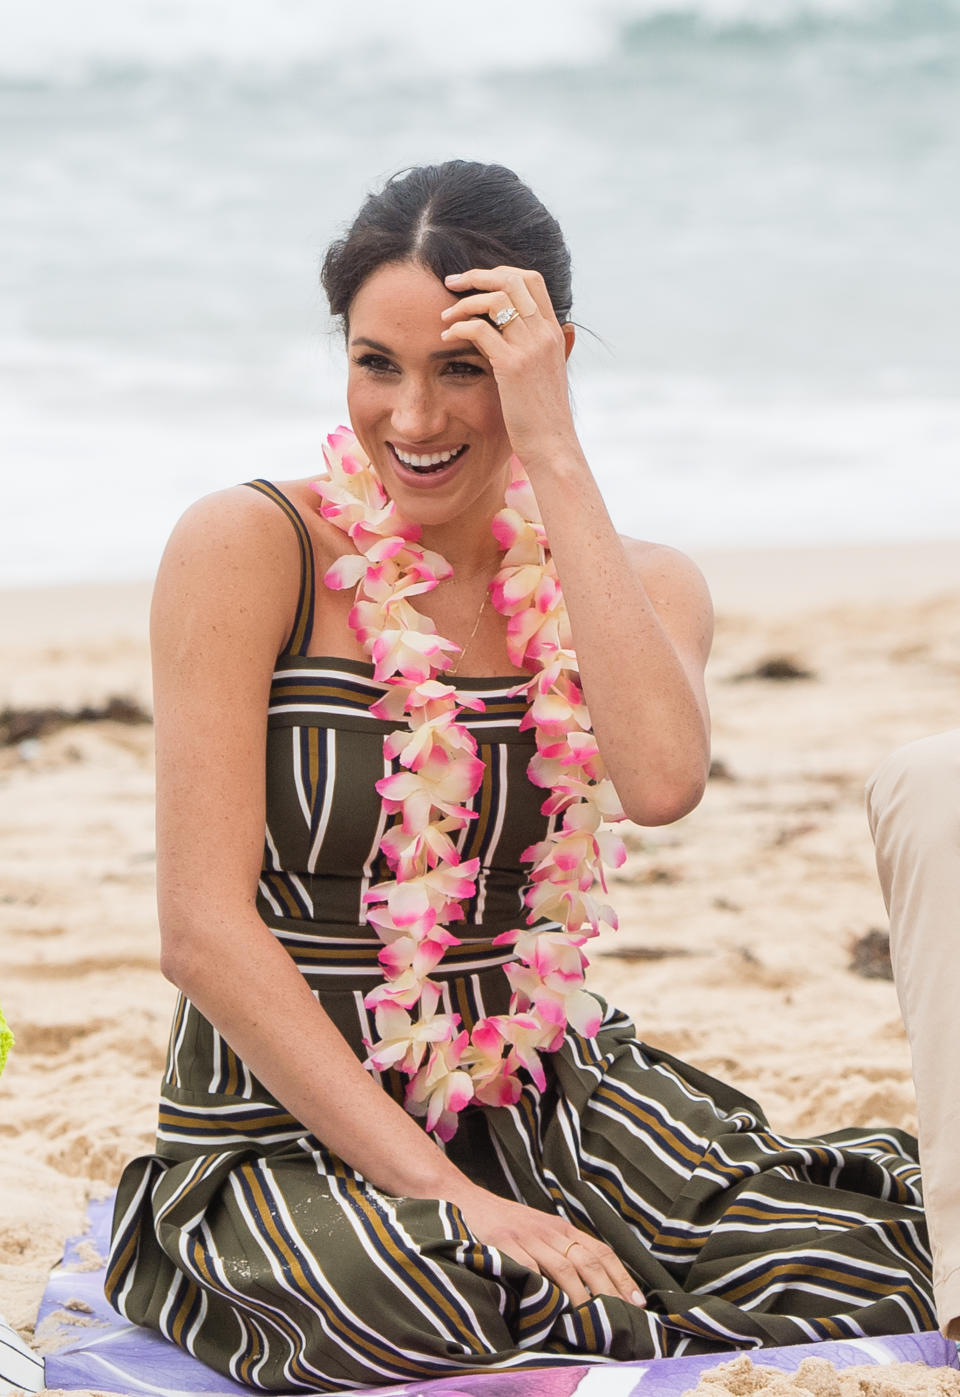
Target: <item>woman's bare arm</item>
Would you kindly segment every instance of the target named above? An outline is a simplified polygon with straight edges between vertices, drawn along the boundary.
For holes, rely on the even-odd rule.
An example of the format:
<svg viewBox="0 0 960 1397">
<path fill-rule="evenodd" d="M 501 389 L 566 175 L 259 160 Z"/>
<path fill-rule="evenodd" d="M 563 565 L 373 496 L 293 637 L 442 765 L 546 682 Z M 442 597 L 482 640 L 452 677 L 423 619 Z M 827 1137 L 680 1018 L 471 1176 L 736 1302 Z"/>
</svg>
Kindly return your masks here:
<svg viewBox="0 0 960 1397">
<path fill-rule="evenodd" d="M 366 1071 L 315 998 L 297 967 L 260 919 L 255 902 L 264 841 L 266 717 L 272 668 L 291 624 L 298 583 L 298 555 L 290 525 L 277 508 L 249 491 L 233 491 L 199 502 L 178 525 L 161 563 L 151 617 L 157 752 L 158 899 L 164 973 L 185 992 L 279 1101 L 329 1148 L 388 1193 L 451 1197 L 463 1179 L 433 1142 Z"/>
<path fill-rule="evenodd" d="M 659 825 L 677 819 L 698 804 L 709 769 L 709 718 L 702 676 L 712 636 L 712 609 L 705 583 L 693 564 L 676 551 L 623 542 L 616 532 L 578 440 L 571 415 L 565 360 L 573 344 L 573 326 L 559 326 L 541 275 L 524 269 L 500 267 L 467 271 L 446 281 L 453 292 L 473 291 L 441 314 L 447 338 L 470 341 L 487 357 L 495 374 L 505 423 L 513 446 L 533 486 L 567 604 L 584 690 L 598 744 L 627 815 L 642 825 Z M 499 333 L 484 317 L 513 305 L 520 313 Z M 642 469 L 638 466 L 638 493 L 642 493 Z"/>
</svg>

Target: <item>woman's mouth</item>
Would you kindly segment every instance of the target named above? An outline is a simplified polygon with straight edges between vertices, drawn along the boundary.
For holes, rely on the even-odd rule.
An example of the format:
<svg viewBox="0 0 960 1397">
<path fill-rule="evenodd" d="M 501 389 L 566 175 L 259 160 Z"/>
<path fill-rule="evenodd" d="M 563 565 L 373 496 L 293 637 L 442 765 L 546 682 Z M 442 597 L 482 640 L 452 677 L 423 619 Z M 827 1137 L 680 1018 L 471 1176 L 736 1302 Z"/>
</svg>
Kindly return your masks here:
<svg viewBox="0 0 960 1397">
<path fill-rule="evenodd" d="M 399 464 L 405 470 L 421 476 L 437 475 L 450 468 L 468 449 L 467 444 L 431 453 L 411 453 L 389 441 L 388 446 Z"/>
</svg>

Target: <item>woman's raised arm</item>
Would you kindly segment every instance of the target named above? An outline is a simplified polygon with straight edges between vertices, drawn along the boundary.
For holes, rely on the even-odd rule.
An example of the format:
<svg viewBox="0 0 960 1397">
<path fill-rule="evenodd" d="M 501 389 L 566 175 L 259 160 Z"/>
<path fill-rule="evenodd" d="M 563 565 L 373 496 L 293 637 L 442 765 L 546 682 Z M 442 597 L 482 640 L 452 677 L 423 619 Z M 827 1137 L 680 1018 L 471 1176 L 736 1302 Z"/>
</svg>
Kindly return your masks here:
<svg viewBox="0 0 960 1397">
<path fill-rule="evenodd" d="M 712 638 L 712 609 L 705 582 L 696 567 L 677 551 L 620 539 L 578 441 L 571 414 L 565 363 L 575 336 L 572 325 L 559 326 L 540 274 L 506 266 L 490 270 L 475 269 L 445 280 L 452 293 L 473 291 L 443 313 L 446 338 L 471 341 L 489 360 L 497 381 L 505 427 L 534 489 L 569 613 L 583 687 L 599 747 L 628 817 L 643 825 L 667 824 L 691 810 L 701 798 L 709 770 L 709 717 L 702 677 Z M 499 332 L 483 317 L 507 314 L 516 311 Z"/>
</svg>

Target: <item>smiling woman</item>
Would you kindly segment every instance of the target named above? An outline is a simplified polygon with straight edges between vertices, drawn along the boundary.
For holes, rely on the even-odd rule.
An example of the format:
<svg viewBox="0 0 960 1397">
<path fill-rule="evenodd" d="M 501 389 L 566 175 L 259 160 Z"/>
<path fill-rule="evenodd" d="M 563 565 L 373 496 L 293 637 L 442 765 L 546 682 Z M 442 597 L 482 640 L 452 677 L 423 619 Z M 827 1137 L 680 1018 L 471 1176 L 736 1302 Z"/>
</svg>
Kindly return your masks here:
<svg viewBox="0 0 960 1397">
<path fill-rule="evenodd" d="M 458 161 L 409 172 L 372 197 L 324 263 L 324 283 L 348 340 L 350 425 L 332 435 L 317 479 L 236 488 L 198 503 L 178 525 L 160 568 L 152 620 L 158 760 L 158 884 L 165 973 L 179 986 L 154 1155 L 129 1164 L 119 1188 L 107 1289 L 115 1306 L 237 1379 L 266 1390 L 320 1391 L 462 1371 L 669 1354 L 928 1328 L 933 1320 L 914 1142 L 896 1131 L 845 1131 L 815 1142 L 776 1137 L 753 1101 L 638 1040 L 629 1019 L 586 992 L 584 945 L 617 915 L 602 899 L 603 866 L 624 856 L 610 822 L 668 823 L 695 806 L 710 760 L 703 671 L 712 632 L 709 596 L 695 567 L 671 549 L 618 537 L 574 432 L 565 373 L 571 348 L 569 260 L 556 222 L 512 172 Z"/>
</svg>

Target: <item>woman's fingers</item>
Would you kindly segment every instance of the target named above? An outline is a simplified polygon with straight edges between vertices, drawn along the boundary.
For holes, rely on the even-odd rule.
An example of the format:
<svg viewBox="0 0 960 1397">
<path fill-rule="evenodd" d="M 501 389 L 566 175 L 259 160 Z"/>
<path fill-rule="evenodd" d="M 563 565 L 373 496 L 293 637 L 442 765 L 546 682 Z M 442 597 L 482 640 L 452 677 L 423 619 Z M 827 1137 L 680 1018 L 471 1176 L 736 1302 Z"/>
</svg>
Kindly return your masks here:
<svg viewBox="0 0 960 1397">
<path fill-rule="evenodd" d="M 445 281 L 450 290 L 456 292 L 467 289 L 472 289 L 478 292 L 504 292 L 523 318 L 528 318 L 538 313 L 549 319 L 555 319 L 553 309 L 542 277 L 539 273 L 506 266 L 491 269 L 471 269 L 445 277 Z"/>
<path fill-rule="evenodd" d="M 588 1302 L 592 1297 L 592 1292 L 571 1256 L 554 1250 L 546 1262 L 542 1263 L 541 1270 L 563 1290 L 573 1305 L 580 1305 Z"/>
<path fill-rule="evenodd" d="M 441 339 L 453 338 L 471 343 L 489 360 L 493 360 L 502 349 L 501 332 L 493 327 L 487 320 L 474 317 L 441 331 Z"/>
<path fill-rule="evenodd" d="M 576 1265 L 582 1279 L 593 1294 L 605 1294 L 618 1296 L 628 1302 L 641 1307 L 645 1307 L 645 1301 L 636 1284 L 610 1247 L 587 1238 L 583 1243 L 577 1242 L 569 1249 L 568 1256 Z"/>
<path fill-rule="evenodd" d="M 464 297 L 453 305 L 441 312 L 441 319 L 449 325 L 461 322 L 474 317 L 488 316 L 492 319 L 502 312 L 513 310 L 517 310 L 506 291 L 496 291 L 472 294 Z M 520 324 L 524 318 L 519 312 L 510 323 Z"/>
<path fill-rule="evenodd" d="M 565 1292 L 574 1304 L 581 1304 L 598 1295 L 615 1296 L 641 1308 L 645 1306 L 645 1300 L 636 1283 L 610 1248 L 605 1244 L 584 1234 L 571 1240 L 568 1233 L 558 1241 L 551 1239 L 549 1251 L 540 1258 L 540 1270 L 556 1282 Z M 531 1244 L 533 1250 L 539 1254 L 538 1248 Z"/>
</svg>

